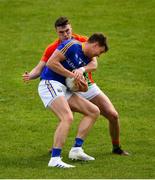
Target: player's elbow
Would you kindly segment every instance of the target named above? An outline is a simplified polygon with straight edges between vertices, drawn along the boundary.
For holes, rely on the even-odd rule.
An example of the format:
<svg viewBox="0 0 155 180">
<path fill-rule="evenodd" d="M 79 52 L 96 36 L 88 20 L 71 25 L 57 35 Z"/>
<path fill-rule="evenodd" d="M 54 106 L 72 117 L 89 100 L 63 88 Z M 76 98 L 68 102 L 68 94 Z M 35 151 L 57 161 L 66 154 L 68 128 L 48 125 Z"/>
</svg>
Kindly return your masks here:
<svg viewBox="0 0 155 180">
<path fill-rule="evenodd" d="M 46 66 L 49 67 L 49 63 L 50 65 L 49 61 L 47 61 Z"/>
<path fill-rule="evenodd" d="M 90 64 L 91 64 L 90 68 L 91 66 L 91 71 L 96 71 L 98 66 L 97 59 L 94 57 Z"/>
<path fill-rule="evenodd" d="M 97 64 L 95 65 L 94 66 L 92 71 L 96 71 L 97 69 Z"/>
<path fill-rule="evenodd" d="M 91 67 L 91 71 L 96 71 L 97 69 L 97 64 L 95 64 Z"/>
</svg>

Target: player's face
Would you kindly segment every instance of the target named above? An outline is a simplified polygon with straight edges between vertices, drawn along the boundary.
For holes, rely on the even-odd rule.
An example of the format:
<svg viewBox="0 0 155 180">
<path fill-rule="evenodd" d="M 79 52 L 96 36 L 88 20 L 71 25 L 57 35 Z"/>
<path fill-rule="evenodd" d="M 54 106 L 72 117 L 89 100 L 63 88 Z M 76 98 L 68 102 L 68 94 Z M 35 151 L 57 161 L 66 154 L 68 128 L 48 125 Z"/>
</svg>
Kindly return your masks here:
<svg viewBox="0 0 155 180">
<path fill-rule="evenodd" d="M 72 29 L 70 24 L 67 25 L 63 26 L 61 26 L 57 27 L 56 30 L 57 33 L 60 40 L 62 41 L 70 39 L 72 36 Z"/>
<path fill-rule="evenodd" d="M 103 53 L 105 52 L 105 47 L 104 46 L 102 47 L 98 45 L 100 44 L 96 43 L 93 43 L 90 50 L 90 57 L 98 57 Z"/>
</svg>

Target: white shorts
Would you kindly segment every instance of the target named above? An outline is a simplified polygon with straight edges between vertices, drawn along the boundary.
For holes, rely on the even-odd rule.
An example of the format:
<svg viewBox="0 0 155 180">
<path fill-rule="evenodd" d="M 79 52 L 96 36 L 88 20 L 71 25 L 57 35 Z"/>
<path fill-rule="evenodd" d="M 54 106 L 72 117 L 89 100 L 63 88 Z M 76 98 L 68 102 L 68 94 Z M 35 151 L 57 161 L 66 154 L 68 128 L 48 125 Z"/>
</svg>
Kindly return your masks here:
<svg viewBox="0 0 155 180">
<path fill-rule="evenodd" d="M 101 92 L 100 88 L 94 83 L 94 85 L 93 83 L 90 87 L 89 85 L 88 91 L 84 92 L 76 92 L 77 95 L 79 95 L 84 98 L 88 100 L 90 100 L 100 94 Z"/>
<path fill-rule="evenodd" d="M 64 96 L 66 99 L 67 100 L 71 97 L 73 93 L 67 90 L 66 86 L 61 83 L 57 81 L 51 80 L 41 80 L 38 87 L 38 92 L 40 97 L 43 102 L 44 106 L 47 107 L 51 105 L 51 104 L 57 97 Z"/>
</svg>

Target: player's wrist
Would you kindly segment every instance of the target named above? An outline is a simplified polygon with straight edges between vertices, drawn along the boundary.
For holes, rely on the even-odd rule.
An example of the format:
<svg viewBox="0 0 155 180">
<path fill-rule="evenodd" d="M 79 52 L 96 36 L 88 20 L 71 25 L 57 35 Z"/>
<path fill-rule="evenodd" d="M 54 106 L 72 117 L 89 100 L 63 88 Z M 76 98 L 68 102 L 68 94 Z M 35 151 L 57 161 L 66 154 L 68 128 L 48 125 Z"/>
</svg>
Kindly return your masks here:
<svg viewBox="0 0 155 180">
<path fill-rule="evenodd" d="M 76 78 L 75 77 L 74 71 L 68 73 L 70 74 L 66 77 L 72 78 Z"/>
<path fill-rule="evenodd" d="M 80 67 L 79 69 L 84 73 L 86 71 L 84 67 Z"/>
<path fill-rule="evenodd" d="M 31 80 L 36 79 L 37 76 L 36 75 L 32 73 L 28 73 L 28 77 L 30 81 Z"/>
</svg>

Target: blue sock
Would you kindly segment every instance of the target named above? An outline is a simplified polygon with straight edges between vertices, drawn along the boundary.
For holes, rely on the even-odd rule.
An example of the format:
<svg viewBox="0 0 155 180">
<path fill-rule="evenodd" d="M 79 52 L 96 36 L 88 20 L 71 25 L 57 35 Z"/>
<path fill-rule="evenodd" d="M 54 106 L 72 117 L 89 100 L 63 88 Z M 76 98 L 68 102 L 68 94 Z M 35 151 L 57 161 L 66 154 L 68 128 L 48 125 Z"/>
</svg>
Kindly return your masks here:
<svg viewBox="0 0 155 180">
<path fill-rule="evenodd" d="M 51 155 L 53 156 L 51 157 L 59 157 L 61 154 L 62 149 L 57 148 L 53 148 L 52 151 Z"/>
<path fill-rule="evenodd" d="M 74 147 L 81 147 L 83 144 L 84 142 L 85 141 L 80 138 L 75 138 L 75 142 Z"/>
</svg>

